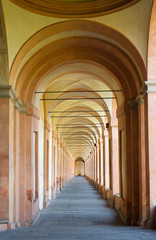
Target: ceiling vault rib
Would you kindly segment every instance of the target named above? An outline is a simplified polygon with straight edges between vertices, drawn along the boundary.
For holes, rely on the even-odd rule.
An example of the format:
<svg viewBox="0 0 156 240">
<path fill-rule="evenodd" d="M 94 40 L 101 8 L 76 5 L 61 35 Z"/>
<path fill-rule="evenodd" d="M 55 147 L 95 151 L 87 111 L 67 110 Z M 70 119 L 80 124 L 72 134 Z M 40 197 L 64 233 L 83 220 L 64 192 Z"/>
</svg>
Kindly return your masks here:
<svg viewBox="0 0 156 240">
<path fill-rule="evenodd" d="M 87 111 L 82 110 L 81 112 L 81 110 L 77 111 L 72 110 L 74 111 L 48 111 L 48 113 L 66 113 L 67 112 L 72 113 L 83 112 L 87 113 L 88 111 L 88 113 L 95 112 L 109 112 L 109 110 L 105 109 L 103 110 L 97 110 L 91 111 L 85 110 Z"/>
<path fill-rule="evenodd" d="M 69 124 L 67 123 L 68 126 L 99 126 L 97 125 L 102 126 L 100 125 L 104 123 L 100 123 L 88 124 Z M 55 126 L 57 127 L 58 126 L 63 126 L 66 124 L 56 124 Z"/>
<path fill-rule="evenodd" d="M 80 129 L 87 128 L 85 129 L 89 129 L 89 127 L 85 126 L 87 127 L 84 126 L 83 128 L 81 127 L 74 126 L 76 127 L 57 127 L 60 128 L 71 128 L 75 129 L 75 128 Z M 94 126 L 89 126 L 92 127 Z"/>
<path fill-rule="evenodd" d="M 109 100 L 110 99 L 117 99 L 114 97 L 107 97 L 101 98 L 103 97 L 98 98 L 100 97 L 90 98 L 82 98 L 76 97 L 78 98 L 53 98 L 47 99 L 49 98 L 45 99 L 39 99 L 43 101 L 56 100 L 60 101 L 63 100 L 93 100 L 91 99 L 95 100 L 99 99 L 100 100 L 105 99 Z"/>
<path fill-rule="evenodd" d="M 90 136 L 91 134 L 88 135 L 88 134 L 85 133 L 85 134 L 78 134 L 78 133 L 74 133 L 74 134 L 73 133 L 62 133 L 61 135 L 72 135 L 73 136 L 73 135 L 80 135 L 81 136 L 81 135 L 84 135 L 84 136 Z M 97 133 L 94 133 L 94 135 L 98 135 Z M 93 134 L 92 135 L 93 135 Z"/>
<path fill-rule="evenodd" d="M 98 116 L 99 115 L 94 116 L 90 115 L 92 116 L 83 116 L 77 115 L 78 116 L 73 115 L 75 116 L 70 115 L 72 116 L 51 116 L 51 118 L 66 118 L 70 117 L 68 118 L 77 117 L 108 117 L 106 115 Z"/>
<path fill-rule="evenodd" d="M 86 90 L 78 91 L 80 90 L 75 91 L 77 90 L 73 91 L 75 90 L 71 91 L 62 91 L 64 90 L 56 91 L 44 91 L 46 92 L 39 91 L 34 92 L 37 94 L 44 93 L 42 94 L 47 93 L 76 93 L 76 92 L 80 93 L 85 92 L 86 93 L 90 93 L 105 92 L 122 92 L 122 90 L 120 89 L 116 89 L 118 90 Z"/>
</svg>

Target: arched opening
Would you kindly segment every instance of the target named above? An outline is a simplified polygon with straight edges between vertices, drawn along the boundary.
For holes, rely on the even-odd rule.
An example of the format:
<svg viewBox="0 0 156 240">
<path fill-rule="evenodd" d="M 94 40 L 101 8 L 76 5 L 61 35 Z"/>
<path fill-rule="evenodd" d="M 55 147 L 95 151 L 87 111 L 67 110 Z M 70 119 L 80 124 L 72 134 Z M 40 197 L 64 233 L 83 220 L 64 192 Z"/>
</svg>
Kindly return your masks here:
<svg viewBox="0 0 156 240">
<path fill-rule="evenodd" d="M 75 176 L 84 176 L 85 172 L 85 165 L 84 160 L 80 158 L 79 160 L 79 158 L 75 160 Z"/>
</svg>

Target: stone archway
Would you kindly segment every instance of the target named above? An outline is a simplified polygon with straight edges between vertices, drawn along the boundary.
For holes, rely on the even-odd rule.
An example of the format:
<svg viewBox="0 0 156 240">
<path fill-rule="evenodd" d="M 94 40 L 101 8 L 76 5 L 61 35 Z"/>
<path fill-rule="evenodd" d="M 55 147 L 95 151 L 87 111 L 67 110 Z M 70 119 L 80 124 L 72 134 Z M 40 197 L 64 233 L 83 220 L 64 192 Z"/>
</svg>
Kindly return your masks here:
<svg viewBox="0 0 156 240">
<path fill-rule="evenodd" d="M 144 184 L 145 191 L 141 193 L 144 194 L 144 200 L 145 198 L 144 204 L 146 203 L 147 207 L 144 213 L 147 217 L 147 219 L 145 223 L 146 227 L 152 228 L 156 228 L 156 210 L 155 212 L 156 204 L 156 190 L 155 186 L 156 182 L 156 177 L 155 173 L 156 169 L 156 160 L 155 158 L 156 154 L 155 141 L 154 141 L 156 134 L 156 110 L 155 106 L 156 100 L 156 51 L 155 47 L 156 41 L 155 37 L 156 35 L 156 0 L 153 1 L 153 6 L 151 18 L 149 31 L 148 54 L 148 58 L 147 81 L 144 87 L 143 92 L 145 96 L 145 109 L 142 109 L 142 114 L 144 114 L 142 117 L 146 123 L 145 134 L 146 140 L 147 140 L 145 148 L 146 148 L 146 161 L 143 162 L 143 170 L 146 169 L 145 173 L 143 173 L 142 182 L 143 186 Z M 146 175 L 146 178 L 143 176 Z"/>
<path fill-rule="evenodd" d="M 84 160 L 82 159 L 76 159 L 75 162 L 75 176 L 84 176 L 85 172 L 85 167 Z"/>
<path fill-rule="evenodd" d="M 33 176 L 32 161 L 33 163 L 33 135 L 42 135 L 41 142 L 43 146 L 44 162 L 44 194 L 45 206 L 47 206 L 50 192 L 50 187 L 49 179 L 45 179 L 49 172 L 49 168 L 48 163 L 50 154 L 48 141 L 51 139 L 52 149 L 57 145 L 57 150 L 54 157 L 56 174 L 54 183 L 58 193 L 63 184 L 63 177 L 67 182 L 72 175 L 73 158 L 69 153 L 60 135 L 66 134 L 65 131 L 61 132 L 57 126 L 58 123 L 67 125 L 75 123 L 74 117 L 72 113 L 66 121 L 66 111 L 88 109 L 93 112 L 89 115 L 89 124 L 93 126 L 96 132 L 94 132 L 90 126 L 88 131 L 84 130 L 71 130 L 71 134 L 87 135 L 88 139 L 83 142 L 84 149 L 80 152 L 84 157 L 89 151 L 91 155 L 94 154 L 94 146 L 96 151 L 98 168 L 96 176 L 97 186 L 101 188 L 101 166 L 105 160 L 101 152 L 104 151 L 104 130 L 108 122 L 112 149 L 115 149 L 115 144 L 114 137 L 119 129 L 120 143 L 120 169 L 122 176 L 120 176 L 120 195 L 117 208 L 125 222 L 136 224 L 139 217 L 139 199 L 137 195 L 139 190 L 138 179 L 139 174 L 138 159 L 138 149 L 140 138 L 137 142 L 134 140 L 138 139 L 139 127 L 138 117 L 137 98 L 141 91 L 141 87 L 146 79 L 146 71 L 143 60 L 135 47 L 122 34 L 106 26 L 89 21 L 68 21 L 50 26 L 36 33 L 22 48 L 18 54 L 13 64 L 10 74 L 10 83 L 14 88 L 16 92 L 13 99 L 17 109 L 13 110 L 14 114 L 14 133 L 18 140 L 14 145 L 17 153 L 19 151 L 21 159 L 20 163 L 22 167 L 20 171 L 22 175 L 24 186 L 22 192 L 20 186 L 20 196 L 16 202 L 17 204 L 20 198 L 24 198 L 23 204 L 20 208 L 20 221 L 31 224 L 39 213 L 39 200 L 34 201 Z M 91 76 L 96 85 L 104 87 L 111 91 L 117 87 L 122 90 L 121 95 L 115 93 L 111 93 L 116 102 L 113 112 L 117 110 L 118 128 L 117 127 L 116 115 L 108 109 L 113 108 L 99 93 L 91 92 L 91 90 L 95 90 L 93 84 L 89 84 L 89 82 L 73 81 L 66 85 L 64 76 L 71 74 L 70 64 L 73 64 L 72 79 L 76 76 Z M 52 103 L 40 102 L 40 98 L 38 98 L 38 105 L 34 106 L 35 100 L 35 92 L 39 89 L 41 89 L 45 98 L 45 90 L 59 89 L 64 90 L 71 90 L 71 92 L 63 92 L 58 93 Z M 89 97 L 93 99 L 91 106 L 81 103 L 63 104 L 63 97 L 73 98 L 75 95 L 80 98 Z M 48 114 L 50 109 L 54 110 L 56 109 L 62 111 L 59 116 L 62 120 L 56 120 L 50 118 Z M 105 117 L 101 117 L 94 109 L 95 105 L 98 110 L 109 110 Z M 111 189 L 112 193 L 111 198 L 116 194 L 114 180 Z M 99 132 L 96 127 L 96 121 L 103 126 Z M 112 157 L 110 161 L 113 167 L 117 158 Z M 65 174 L 64 170 L 66 167 L 64 160 L 70 163 Z M 88 121 L 83 122 L 82 117 L 76 118 L 83 123 Z M 40 131 L 40 121 L 43 129 L 42 134 Z M 74 90 L 82 92 L 74 95 Z M 89 149 L 91 141 L 93 152 Z M 113 171 L 112 176 L 117 177 Z M 84 89 L 89 92 L 83 93 Z M 64 35 L 68 31 L 68 36 Z M 96 112 L 96 117 L 92 113 Z M 26 211 L 21 211 L 23 207 Z M 17 125 L 22 126 L 18 129 Z M 121 184 L 124 180 L 125 185 Z M 75 35 L 78 31 L 79 35 Z M 87 67 L 87 71 L 83 70 Z M 114 170 L 112 166 L 111 172 Z M 69 139 L 71 144 L 72 139 Z M 124 138 L 124 144 L 122 144 Z"/>
</svg>

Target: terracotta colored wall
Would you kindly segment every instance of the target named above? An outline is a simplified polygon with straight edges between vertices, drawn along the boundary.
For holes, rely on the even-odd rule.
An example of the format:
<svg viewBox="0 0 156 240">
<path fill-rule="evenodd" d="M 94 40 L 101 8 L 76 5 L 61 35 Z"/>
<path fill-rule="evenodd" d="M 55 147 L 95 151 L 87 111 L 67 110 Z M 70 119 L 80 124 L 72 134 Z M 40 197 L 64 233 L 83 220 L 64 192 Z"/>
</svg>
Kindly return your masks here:
<svg viewBox="0 0 156 240">
<path fill-rule="evenodd" d="M 149 185 L 150 189 L 147 193 L 147 215 L 149 220 L 147 224 L 148 227 L 154 227 L 156 228 L 155 218 L 156 194 L 156 173 L 155 175 L 156 169 L 156 158 L 155 160 L 156 152 L 155 142 L 156 134 L 156 111 L 155 109 L 156 99 L 156 50 L 155 45 L 156 47 L 156 1 L 153 2 L 153 7 L 151 19 L 149 36 L 148 49 L 148 71 L 147 92 L 148 90 L 147 97 L 147 102 L 146 109 L 148 116 L 148 121 L 146 126 L 148 127 L 148 138 L 146 144 L 148 144 L 148 156 L 147 160 L 149 161 L 147 165 L 149 181 Z"/>
</svg>

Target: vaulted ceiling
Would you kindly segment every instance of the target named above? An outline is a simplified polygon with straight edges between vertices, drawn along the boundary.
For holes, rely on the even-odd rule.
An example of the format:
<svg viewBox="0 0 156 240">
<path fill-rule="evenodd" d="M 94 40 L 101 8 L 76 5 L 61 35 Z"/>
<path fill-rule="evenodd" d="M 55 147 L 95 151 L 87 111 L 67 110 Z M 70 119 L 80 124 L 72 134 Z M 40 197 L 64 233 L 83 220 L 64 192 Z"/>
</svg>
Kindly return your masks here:
<svg viewBox="0 0 156 240">
<path fill-rule="evenodd" d="M 107 123 L 116 116 L 116 110 L 117 106 L 121 106 L 123 102 L 134 100 L 136 96 L 140 93 L 141 86 L 146 79 L 146 61 L 148 34 L 148 30 L 146 27 L 149 23 L 152 0 L 133 1 L 123 0 L 96 0 L 92 1 L 86 0 L 71 1 L 60 0 L 54 1 L 28 0 L 2 0 L 4 9 L 8 42 L 10 70 L 10 85 L 13 85 L 17 96 L 21 101 L 29 104 L 33 104 L 41 110 L 41 115 L 42 119 L 47 120 L 71 153 L 74 159 L 81 158 L 85 160 L 89 153 L 92 146 L 101 138 Z M 77 19 L 73 20 L 74 17 L 83 19 Z M 90 19 L 85 19 L 86 15 Z"/>
</svg>

